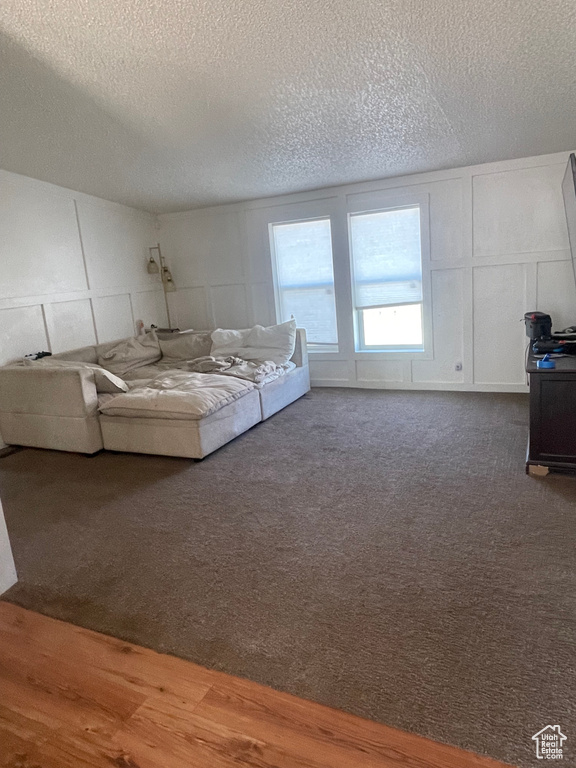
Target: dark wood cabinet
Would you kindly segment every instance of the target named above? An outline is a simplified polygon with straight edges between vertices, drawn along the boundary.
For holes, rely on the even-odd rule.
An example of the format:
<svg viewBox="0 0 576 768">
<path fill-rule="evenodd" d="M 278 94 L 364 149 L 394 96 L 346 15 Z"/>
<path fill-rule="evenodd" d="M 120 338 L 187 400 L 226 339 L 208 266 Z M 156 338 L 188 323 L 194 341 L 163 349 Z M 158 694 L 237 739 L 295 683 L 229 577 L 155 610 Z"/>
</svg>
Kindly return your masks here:
<svg viewBox="0 0 576 768">
<path fill-rule="evenodd" d="M 556 369 L 537 369 L 535 357 L 529 356 L 526 368 L 529 377 L 530 389 L 530 430 L 526 469 L 531 474 L 545 474 L 551 468 L 576 471 L 576 356 L 555 359 Z"/>
</svg>

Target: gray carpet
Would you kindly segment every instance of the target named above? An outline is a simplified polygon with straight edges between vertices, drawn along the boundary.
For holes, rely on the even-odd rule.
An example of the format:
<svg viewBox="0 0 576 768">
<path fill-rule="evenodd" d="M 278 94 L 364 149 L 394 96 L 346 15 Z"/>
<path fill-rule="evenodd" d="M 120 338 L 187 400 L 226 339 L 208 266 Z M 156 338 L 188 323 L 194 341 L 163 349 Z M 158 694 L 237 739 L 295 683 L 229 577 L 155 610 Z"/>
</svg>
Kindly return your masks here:
<svg viewBox="0 0 576 768">
<path fill-rule="evenodd" d="M 526 396 L 512 395 L 318 389 L 200 463 L 174 458 L 103 454 L 94 458 L 28 449 L 0 460 L 0 487 L 20 578 L 6 598 L 20 605 L 371 718 L 523 766 L 536 765 L 531 736 L 546 724 L 560 724 L 568 739 L 566 765 L 576 756 L 576 478 L 556 475 L 534 480 L 523 473 L 528 418 Z"/>
</svg>

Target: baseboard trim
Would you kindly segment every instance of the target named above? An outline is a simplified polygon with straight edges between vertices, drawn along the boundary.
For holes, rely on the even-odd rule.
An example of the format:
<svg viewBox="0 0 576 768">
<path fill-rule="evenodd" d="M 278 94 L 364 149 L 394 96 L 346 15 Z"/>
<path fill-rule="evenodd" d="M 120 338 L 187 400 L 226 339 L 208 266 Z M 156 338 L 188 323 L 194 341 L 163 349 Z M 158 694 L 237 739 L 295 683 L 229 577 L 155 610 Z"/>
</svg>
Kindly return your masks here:
<svg viewBox="0 0 576 768">
<path fill-rule="evenodd" d="M 333 387 L 365 389 L 429 391 L 480 392 L 505 393 L 528 393 L 529 389 L 527 385 L 519 384 L 489 383 L 431 383 L 427 382 L 421 383 L 370 381 L 357 381 L 311 378 L 311 387 Z"/>
</svg>

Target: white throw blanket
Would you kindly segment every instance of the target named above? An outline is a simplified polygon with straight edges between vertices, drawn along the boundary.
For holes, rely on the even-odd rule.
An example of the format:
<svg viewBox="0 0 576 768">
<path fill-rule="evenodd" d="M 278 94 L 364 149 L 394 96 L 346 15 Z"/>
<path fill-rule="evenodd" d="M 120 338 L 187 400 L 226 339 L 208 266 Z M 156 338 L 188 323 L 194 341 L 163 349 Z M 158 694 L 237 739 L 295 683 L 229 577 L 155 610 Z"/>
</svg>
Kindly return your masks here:
<svg viewBox="0 0 576 768">
<path fill-rule="evenodd" d="M 181 370 L 199 373 L 215 373 L 236 377 L 256 383 L 261 383 L 274 374 L 274 378 L 285 373 L 285 367 L 270 361 L 261 362 L 249 361 L 234 356 L 216 357 L 210 355 L 190 360 L 161 364 L 170 370 Z"/>
</svg>

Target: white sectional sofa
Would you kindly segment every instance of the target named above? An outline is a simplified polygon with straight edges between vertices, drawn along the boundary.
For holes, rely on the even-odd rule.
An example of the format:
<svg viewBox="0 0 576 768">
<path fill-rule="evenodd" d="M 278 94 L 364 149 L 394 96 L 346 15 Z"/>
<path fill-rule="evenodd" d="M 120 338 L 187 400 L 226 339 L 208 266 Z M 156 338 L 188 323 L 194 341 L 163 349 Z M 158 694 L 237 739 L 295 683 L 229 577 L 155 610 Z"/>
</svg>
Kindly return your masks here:
<svg viewBox="0 0 576 768">
<path fill-rule="evenodd" d="M 310 384 L 305 330 L 297 328 L 292 357 L 279 376 L 266 378 L 258 383 L 234 376 L 215 373 L 195 373 L 171 368 L 171 359 L 136 367 L 124 375 L 118 386 L 114 382 L 115 377 L 104 371 L 110 381 L 104 380 L 98 364 L 106 363 L 104 356 L 128 340 L 77 349 L 54 355 L 32 364 L 13 364 L 0 368 L 0 432 L 5 444 L 93 454 L 103 449 L 194 458 L 201 459 L 302 396 L 310 389 Z M 189 332 L 184 340 L 186 344 L 194 342 L 194 333 Z M 199 398 L 199 394 L 208 397 L 208 404 Z"/>
</svg>

